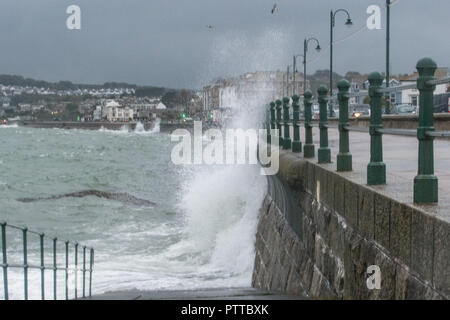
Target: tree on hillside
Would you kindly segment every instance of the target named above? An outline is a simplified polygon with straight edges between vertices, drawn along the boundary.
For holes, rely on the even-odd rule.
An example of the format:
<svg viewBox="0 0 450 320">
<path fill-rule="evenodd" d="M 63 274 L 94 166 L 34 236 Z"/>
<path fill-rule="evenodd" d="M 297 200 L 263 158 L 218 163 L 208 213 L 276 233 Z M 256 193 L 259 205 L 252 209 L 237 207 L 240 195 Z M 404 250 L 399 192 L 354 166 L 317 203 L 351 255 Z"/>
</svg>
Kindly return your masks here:
<svg viewBox="0 0 450 320">
<path fill-rule="evenodd" d="M 195 96 L 194 92 L 187 90 L 183 90 L 179 91 L 171 90 L 164 94 L 161 99 L 162 103 L 166 105 L 168 109 L 169 108 L 189 108 L 191 103 L 191 100 L 195 98 Z"/>
<path fill-rule="evenodd" d="M 171 91 L 167 92 L 162 96 L 161 101 L 167 108 L 171 109 L 176 107 L 175 102 L 176 104 L 176 95 L 177 95 L 175 91 Z"/>
<path fill-rule="evenodd" d="M 159 116 L 162 121 L 167 121 L 171 120 L 171 121 L 175 120 L 179 120 L 181 119 L 181 115 L 180 114 L 177 110 L 172 109 L 170 110 L 165 110 L 160 113 Z"/>
<path fill-rule="evenodd" d="M 348 79 L 361 77 L 362 76 L 359 72 L 353 71 L 348 71 L 345 75 L 344 77 Z"/>
<path fill-rule="evenodd" d="M 70 104 L 67 104 L 64 112 L 62 116 L 62 120 L 69 121 L 76 121 L 79 115 L 80 117 L 81 115 L 78 110 L 79 107 L 78 104 L 72 103 L 68 103 Z"/>
<path fill-rule="evenodd" d="M 364 100 L 363 99 L 363 104 L 370 104 L 371 99 L 370 96 L 366 96 Z M 381 100 L 382 108 L 384 108 L 386 104 L 386 98 L 384 95 Z"/>
<path fill-rule="evenodd" d="M 138 87 L 135 91 L 135 95 L 138 97 L 159 97 L 163 95 L 165 93 L 166 89 L 161 87 L 154 87 L 146 86 L 144 87 Z"/>
</svg>

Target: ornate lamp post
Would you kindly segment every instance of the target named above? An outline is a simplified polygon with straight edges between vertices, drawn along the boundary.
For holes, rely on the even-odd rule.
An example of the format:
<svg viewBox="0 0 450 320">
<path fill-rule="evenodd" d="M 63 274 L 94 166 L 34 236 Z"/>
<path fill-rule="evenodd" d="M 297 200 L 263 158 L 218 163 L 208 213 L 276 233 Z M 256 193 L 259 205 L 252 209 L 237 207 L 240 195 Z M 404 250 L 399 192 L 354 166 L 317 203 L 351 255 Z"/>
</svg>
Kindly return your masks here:
<svg viewBox="0 0 450 320">
<path fill-rule="evenodd" d="M 289 79 L 290 67 L 288 64 L 287 68 L 286 79 L 286 97 L 290 96 L 289 95 Z"/>
<path fill-rule="evenodd" d="M 297 57 L 303 57 L 303 55 L 298 54 L 293 56 L 293 71 L 294 69 L 293 76 L 293 95 L 297 94 L 296 90 L 296 70 L 297 72 L 296 65 Z"/>
<path fill-rule="evenodd" d="M 304 94 L 306 91 L 306 82 L 307 78 L 306 71 L 307 54 L 308 48 L 308 43 L 311 41 L 315 41 L 317 45 L 315 49 L 316 49 L 317 52 L 320 52 L 321 49 L 319 41 L 316 38 L 312 37 L 310 38 L 305 38 L 304 43 L 304 53 L 303 58 L 304 58 L 303 62 L 304 66 Z"/>
<path fill-rule="evenodd" d="M 333 102 L 332 98 L 333 88 L 333 38 L 333 30 L 335 26 L 335 18 L 337 13 L 339 12 L 343 12 L 347 14 L 347 19 L 345 23 L 346 26 L 351 27 L 353 24 L 350 15 L 348 11 L 344 9 L 339 9 L 335 11 L 332 10 L 330 14 L 330 95 L 329 112 L 329 116 L 332 117 L 334 112 L 333 111 Z"/>
<path fill-rule="evenodd" d="M 295 84 L 295 64 L 293 65 L 287 65 L 286 78 L 286 92 L 285 90 L 286 97 L 288 97 L 290 96 L 289 91 L 289 84 L 290 72 L 290 68 L 293 67 L 293 73 L 294 77 L 293 80 L 293 84 Z M 293 86 L 292 93 L 293 96 L 295 94 L 295 90 Z"/>
<path fill-rule="evenodd" d="M 386 0 L 387 19 L 386 26 L 386 87 L 387 89 L 390 85 L 389 80 L 390 82 L 390 8 L 391 2 L 390 0 Z M 386 115 L 391 113 L 390 102 L 390 93 L 386 93 L 385 111 Z"/>
</svg>

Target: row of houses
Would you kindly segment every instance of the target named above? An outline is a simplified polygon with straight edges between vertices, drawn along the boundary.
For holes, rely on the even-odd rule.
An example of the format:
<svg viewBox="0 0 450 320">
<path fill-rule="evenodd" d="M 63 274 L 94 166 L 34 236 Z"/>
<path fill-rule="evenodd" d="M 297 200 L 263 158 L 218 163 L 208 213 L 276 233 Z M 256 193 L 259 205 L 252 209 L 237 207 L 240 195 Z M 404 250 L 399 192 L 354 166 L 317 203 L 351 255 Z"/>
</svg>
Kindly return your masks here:
<svg viewBox="0 0 450 320">
<path fill-rule="evenodd" d="M 402 90 L 391 92 L 390 96 L 390 100 L 391 104 L 395 105 L 404 104 L 410 104 L 414 106 L 418 106 L 419 100 L 419 91 L 416 89 L 406 89 Z M 400 77 L 399 81 L 391 82 L 391 86 L 394 87 L 404 85 L 413 84 L 417 82 L 418 72 L 416 72 L 411 75 L 403 77 Z M 435 73 L 435 78 L 441 78 L 448 77 L 450 73 L 448 68 L 438 68 Z M 446 93 L 448 89 L 448 84 L 441 84 L 436 86 L 434 93 L 436 95 Z"/>
<path fill-rule="evenodd" d="M 89 95 L 97 97 L 119 96 L 124 94 L 131 95 L 135 94 L 135 88 L 111 88 L 89 89 L 58 90 L 55 90 L 47 88 L 43 88 L 24 86 L 26 87 L 21 86 L 5 85 L 0 84 L 0 95 L 7 97 L 18 95 L 27 94 L 49 95 L 66 96 L 76 96 Z"/>
<path fill-rule="evenodd" d="M 418 106 L 419 102 L 419 90 L 412 88 L 403 89 L 402 87 L 407 85 L 416 84 L 418 76 L 418 72 L 412 73 L 414 74 L 398 77 L 393 77 L 390 79 L 389 86 L 394 90 L 389 93 L 389 101 L 392 106 L 406 104 L 414 106 Z M 363 104 L 367 97 L 368 97 L 369 81 L 367 80 L 361 83 L 354 81 L 350 81 L 350 93 L 353 94 L 349 101 L 349 105 Z M 446 67 L 441 67 L 436 70 L 435 75 L 436 78 L 444 78 L 450 76 L 450 70 Z M 450 91 L 450 86 L 447 84 L 438 84 L 433 94 L 439 95 Z M 336 88 L 333 92 L 334 101 L 338 97 Z M 382 86 L 386 88 L 386 80 L 384 80 Z"/>
</svg>

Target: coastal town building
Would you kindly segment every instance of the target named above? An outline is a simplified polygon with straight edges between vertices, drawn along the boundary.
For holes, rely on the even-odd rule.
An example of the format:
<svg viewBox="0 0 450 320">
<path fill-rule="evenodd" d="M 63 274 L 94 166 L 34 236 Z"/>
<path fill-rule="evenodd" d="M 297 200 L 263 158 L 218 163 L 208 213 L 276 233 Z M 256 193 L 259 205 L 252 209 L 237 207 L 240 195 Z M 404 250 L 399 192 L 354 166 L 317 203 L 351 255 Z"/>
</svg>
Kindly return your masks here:
<svg viewBox="0 0 450 320">
<path fill-rule="evenodd" d="M 410 104 L 414 106 L 418 106 L 419 102 L 419 91 L 416 89 L 405 89 L 396 94 L 397 99 L 395 104 Z M 413 84 L 417 82 L 418 72 L 416 72 L 411 75 L 400 78 L 400 85 Z M 438 68 L 435 73 L 435 77 L 438 78 L 449 77 L 449 68 Z M 441 84 L 437 85 L 435 90 L 434 95 L 442 94 L 448 92 L 449 85 L 447 84 Z"/>
<path fill-rule="evenodd" d="M 109 121 L 129 121 L 133 120 L 134 114 L 134 113 L 133 109 L 127 106 L 121 106 L 117 101 L 113 100 L 108 100 L 103 107 L 102 112 L 102 118 L 103 118 Z"/>
<path fill-rule="evenodd" d="M 286 72 L 278 71 L 259 71 L 257 72 L 247 73 L 240 76 L 226 79 L 217 79 L 203 88 L 203 110 L 206 111 L 217 109 L 224 109 L 228 108 L 235 109 L 241 109 L 245 104 L 262 99 L 271 100 L 279 99 L 287 95 L 297 94 L 302 95 L 304 91 L 303 75 L 297 72 L 295 75 L 295 81 L 292 73 L 286 78 Z M 308 80 L 305 87 L 309 88 L 309 82 Z"/>
</svg>

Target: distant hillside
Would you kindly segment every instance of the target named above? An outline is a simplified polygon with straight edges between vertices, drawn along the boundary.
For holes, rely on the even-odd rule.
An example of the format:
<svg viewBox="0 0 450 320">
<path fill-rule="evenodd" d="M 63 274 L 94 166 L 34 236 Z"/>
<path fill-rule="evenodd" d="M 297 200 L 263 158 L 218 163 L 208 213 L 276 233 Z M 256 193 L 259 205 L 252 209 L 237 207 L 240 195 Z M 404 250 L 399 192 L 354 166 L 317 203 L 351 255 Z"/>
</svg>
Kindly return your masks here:
<svg viewBox="0 0 450 320">
<path fill-rule="evenodd" d="M 136 90 L 136 95 L 139 96 L 158 97 L 163 95 L 169 91 L 174 91 L 171 89 L 162 87 L 146 86 L 137 86 L 139 85 L 120 82 L 107 82 L 101 85 L 83 84 L 75 84 L 69 81 L 61 81 L 54 83 L 41 80 L 36 80 L 29 78 L 24 78 L 23 76 L 2 74 L 0 77 L 0 84 L 7 86 L 14 86 L 29 87 L 44 88 L 54 90 L 58 90 L 97 89 L 95 90 L 102 89 L 131 88 Z"/>
<path fill-rule="evenodd" d="M 328 86 L 326 87 L 329 88 L 329 70 L 318 70 L 312 75 L 308 75 L 308 79 L 310 83 L 310 88 L 314 95 L 315 97 L 317 94 L 317 89 L 322 85 Z M 336 83 L 340 80 L 344 77 L 336 73 L 333 73 L 333 83 L 336 87 Z"/>
<path fill-rule="evenodd" d="M 325 69 L 326 70 L 320 70 L 316 71 L 313 75 L 308 75 L 308 79 L 310 82 L 311 89 L 316 96 L 317 90 L 320 85 L 325 85 L 329 88 L 329 70 Z M 365 82 L 368 78 L 368 74 L 362 74 L 356 71 L 349 71 L 343 76 L 337 73 L 333 72 L 333 88 L 336 89 L 338 82 L 343 79 L 347 79 L 348 81 L 357 83 L 361 84 Z M 403 75 L 391 75 L 391 78 L 399 79 Z M 384 77 L 386 75 L 383 73 L 380 74 Z"/>
<path fill-rule="evenodd" d="M 172 109 L 174 108 L 183 109 L 201 106 L 201 100 L 193 90 L 178 89 L 174 89 L 162 87 L 148 86 L 140 86 L 135 84 L 112 82 L 108 82 L 101 85 L 81 84 L 75 84 L 69 81 L 61 81 L 54 83 L 41 80 L 36 80 L 16 75 L 6 75 L 0 75 L 0 85 L 21 87 L 40 88 L 48 89 L 55 92 L 60 90 L 65 91 L 88 90 L 115 89 L 134 89 L 134 96 L 141 98 L 160 98 L 167 108 Z M 79 103 L 86 98 L 91 96 L 89 92 L 83 96 L 77 95 L 67 95 L 61 97 L 55 94 L 47 95 L 43 95 L 32 93 L 24 93 L 11 96 L 11 105 L 16 106 L 20 103 L 26 103 L 31 104 L 44 101 L 70 101 L 74 103 Z"/>
</svg>

